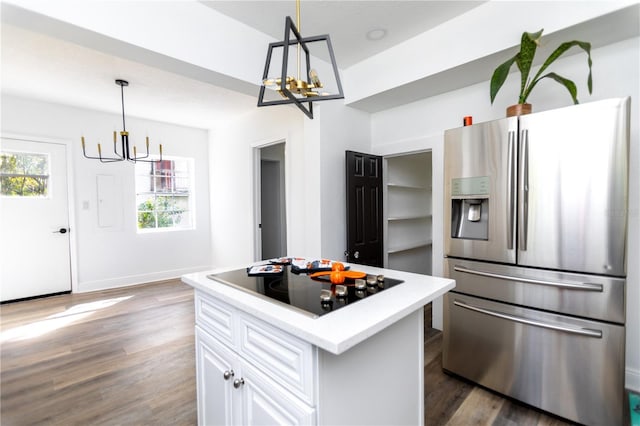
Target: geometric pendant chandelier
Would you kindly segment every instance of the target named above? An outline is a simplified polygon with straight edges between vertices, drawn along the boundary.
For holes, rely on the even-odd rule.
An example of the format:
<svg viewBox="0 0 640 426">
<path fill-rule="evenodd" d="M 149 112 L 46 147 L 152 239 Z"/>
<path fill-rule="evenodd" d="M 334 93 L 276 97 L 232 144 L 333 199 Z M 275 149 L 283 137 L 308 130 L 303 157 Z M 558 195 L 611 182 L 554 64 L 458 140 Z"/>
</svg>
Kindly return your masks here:
<svg viewBox="0 0 640 426">
<path fill-rule="evenodd" d="M 162 161 L 162 144 L 159 145 L 159 159 L 147 159 L 149 156 L 149 138 L 146 136 L 146 153 L 143 155 L 138 155 L 136 146 L 130 147 L 129 140 L 129 134 L 126 130 L 124 107 L 124 99 L 123 88 L 129 84 L 127 81 L 118 79 L 114 82 L 121 87 L 122 120 L 123 130 L 120 132 L 121 144 L 120 150 L 118 150 L 117 141 L 117 132 L 113 131 L 113 154 L 103 155 L 101 144 L 97 143 L 98 156 L 88 156 L 86 153 L 84 135 L 81 138 L 83 154 L 85 158 L 101 160 L 99 161 L 106 163 L 125 161 L 136 162 L 158 162 Z"/>
<path fill-rule="evenodd" d="M 294 104 L 311 119 L 313 119 L 313 102 L 344 98 L 342 87 L 329 35 L 306 37 L 300 36 L 300 0 L 296 0 L 297 27 L 288 15 L 285 20 L 284 41 L 269 43 L 266 61 L 259 94 L 258 107 L 275 105 Z M 323 80 L 319 79 L 322 74 Z"/>
</svg>

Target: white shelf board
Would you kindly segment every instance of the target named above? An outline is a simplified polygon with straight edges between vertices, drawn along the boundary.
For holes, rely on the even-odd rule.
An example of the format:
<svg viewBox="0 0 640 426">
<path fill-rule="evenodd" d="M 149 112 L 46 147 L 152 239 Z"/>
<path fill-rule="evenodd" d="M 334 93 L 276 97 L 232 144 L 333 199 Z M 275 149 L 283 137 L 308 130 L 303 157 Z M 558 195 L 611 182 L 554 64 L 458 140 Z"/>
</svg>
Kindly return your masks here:
<svg viewBox="0 0 640 426">
<path fill-rule="evenodd" d="M 402 252 L 414 249 L 425 247 L 432 245 L 432 241 L 430 240 L 425 240 L 427 241 L 423 241 L 399 246 L 392 247 L 387 250 L 388 255 L 389 254 L 393 254 Z"/>
<path fill-rule="evenodd" d="M 408 189 L 417 190 L 421 190 L 426 191 L 431 189 L 431 187 L 424 186 L 418 185 L 413 185 L 397 183 L 390 182 L 386 185 L 390 188 Z"/>
<path fill-rule="evenodd" d="M 429 214 L 427 215 L 412 215 L 404 216 L 388 217 L 387 220 L 390 221 L 398 221 L 411 220 L 428 219 L 432 217 L 433 216 Z"/>
</svg>

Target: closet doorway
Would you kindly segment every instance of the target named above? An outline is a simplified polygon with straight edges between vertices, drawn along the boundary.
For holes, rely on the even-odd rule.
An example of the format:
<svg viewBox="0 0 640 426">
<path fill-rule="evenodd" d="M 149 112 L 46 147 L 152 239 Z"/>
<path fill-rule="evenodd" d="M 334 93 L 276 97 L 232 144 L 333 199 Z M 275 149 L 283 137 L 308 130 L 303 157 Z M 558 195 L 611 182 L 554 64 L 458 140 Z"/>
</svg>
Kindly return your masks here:
<svg viewBox="0 0 640 426">
<path fill-rule="evenodd" d="M 423 274 L 432 275 L 432 155 L 431 151 L 420 152 L 393 156 L 384 157 L 385 164 L 384 227 L 385 242 L 384 264 L 387 268 Z"/>
<path fill-rule="evenodd" d="M 258 178 L 256 204 L 257 202 L 256 256 L 257 260 L 271 259 L 287 255 L 286 216 L 285 163 L 285 142 L 278 143 L 258 148 L 259 156 L 259 166 L 256 174 Z"/>
<path fill-rule="evenodd" d="M 432 246 L 433 233 L 432 222 L 432 151 L 426 151 L 400 155 L 384 157 L 384 233 L 385 237 L 384 264 L 386 268 L 429 275 L 432 274 L 433 251 Z M 430 330 L 433 324 L 432 302 L 423 307 L 425 330 Z"/>
</svg>

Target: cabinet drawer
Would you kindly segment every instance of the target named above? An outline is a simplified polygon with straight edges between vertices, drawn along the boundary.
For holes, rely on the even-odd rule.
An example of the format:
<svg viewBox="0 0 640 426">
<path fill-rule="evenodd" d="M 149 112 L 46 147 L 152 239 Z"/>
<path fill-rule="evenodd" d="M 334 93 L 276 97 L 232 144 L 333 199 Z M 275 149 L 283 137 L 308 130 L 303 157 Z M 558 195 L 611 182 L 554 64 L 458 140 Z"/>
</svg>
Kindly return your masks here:
<svg viewBox="0 0 640 426">
<path fill-rule="evenodd" d="M 232 347 L 234 347 L 234 317 L 235 309 L 220 301 L 210 297 L 196 290 L 195 295 L 195 311 L 196 323 L 200 326 L 207 332 L 218 338 Z"/>
<path fill-rule="evenodd" d="M 449 258 L 445 260 L 445 267 L 449 277 L 456 280 L 454 292 L 467 294 L 508 303 L 532 307 L 538 309 L 621 324 L 625 323 L 625 279 L 618 278 L 553 271 L 534 270 L 530 268 L 500 265 Z"/>
<path fill-rule="evenodd" d="M 289 334 L 268 325 L 251 316 L 240 314 L 239 347 L 240 355 L 252 361 L 253 364 L 274 380 L 281 384 L 307 403 L 313 404 L 314 398 L 313 384 L 314 380 L 314 352 L 311 345 Z"/>
<path fill-rule="evenodd" d="M 592 321 L 495 302 L 450 292 L 444 300 L 443 368 L 487 387 L 531 405 L 580 423 L 598 425 L 623 423 L 625 330 L 623 326 L 602 322 Z"/>
</svg>

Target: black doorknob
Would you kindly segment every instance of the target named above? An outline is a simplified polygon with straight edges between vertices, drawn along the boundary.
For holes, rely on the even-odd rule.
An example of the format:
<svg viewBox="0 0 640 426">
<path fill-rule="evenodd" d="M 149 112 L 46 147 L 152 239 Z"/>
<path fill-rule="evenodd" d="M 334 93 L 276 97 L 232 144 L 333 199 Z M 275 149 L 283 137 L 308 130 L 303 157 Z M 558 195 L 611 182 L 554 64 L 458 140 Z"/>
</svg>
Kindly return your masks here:
<svg viewBox="0 0 640 426">
<path fill-rule="evenodd" d="M 66 228 L 61 228 L 57 231 L 52 232 L 55 233 L 59 233 L 64 234 L 68 232 L 70 230 Z"/>
</svg>

